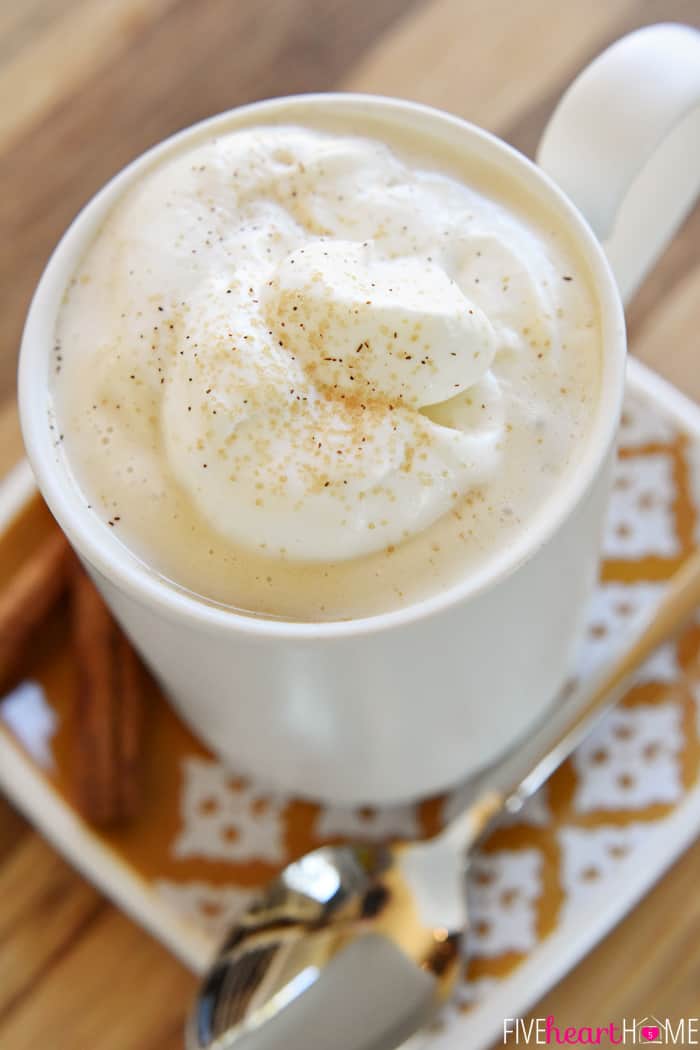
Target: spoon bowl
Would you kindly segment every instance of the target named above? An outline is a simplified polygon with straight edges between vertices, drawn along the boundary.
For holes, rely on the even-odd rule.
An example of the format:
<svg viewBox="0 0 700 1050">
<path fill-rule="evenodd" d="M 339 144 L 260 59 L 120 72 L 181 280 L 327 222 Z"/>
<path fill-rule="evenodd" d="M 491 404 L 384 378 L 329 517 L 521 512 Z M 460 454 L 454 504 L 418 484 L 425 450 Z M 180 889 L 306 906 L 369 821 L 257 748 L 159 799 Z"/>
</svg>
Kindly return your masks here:
<svg viewBox="0 0 700 1050">
<path fill-rule="evenodd" d="M 437 1006 L 451 995 L 460 967 L 460 947 L 466 922 L 461 878 L 454 878 L 453 899 L 435 901 L 435 886 L 427 886 L 428 866 L 419 859 L 434 856 L 434 848 L 364 844 L 321 847 L 287 866 L 253 902 L 230 933 L 202 987 L 187 1032 L 187 1050 L 274 1046 L 273 1019 L 284 1009 L 284 1045 L 290 1050 L 298 1045 L 294 1038 L 295 1016 L 299 1024 L 298 1047 L 332 1045 L 337 1048 L 368 1047 L 372 992 L 377 993 L 376 1046 L 390 1036 L 397 1040 L 413 1031 Z M 349 981 L 356 992 L 360 981 L 367 985 L 362 995 L 361 1042 L 357 1042 L 357 1017 L 349 1017 L 343 1025 L 341 1002 L 334 1002 L 333 984 L 340 995 Z M 313 1004 L 313 987 L 323 973 L 323 1009 Z M 323 1044 L 318 1025 L 327 1026 L 333 1043 Z M 441 925 L 431 925 L 432 912 L 444 917 Z M 444 926 L 445 915 L 451 916 L 454 928 Z"/>
</svg>

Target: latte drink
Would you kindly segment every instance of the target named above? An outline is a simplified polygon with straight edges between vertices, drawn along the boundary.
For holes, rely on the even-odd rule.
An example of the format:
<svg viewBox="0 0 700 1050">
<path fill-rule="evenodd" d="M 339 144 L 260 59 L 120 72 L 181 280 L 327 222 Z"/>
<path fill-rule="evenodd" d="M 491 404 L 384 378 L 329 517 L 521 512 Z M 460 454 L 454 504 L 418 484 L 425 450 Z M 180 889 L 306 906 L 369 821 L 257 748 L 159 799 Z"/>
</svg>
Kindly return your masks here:
<svg viewBox="0 0 700 1050">
<path fill-rule="evenodd" d="M 449 587 L 486 564 L 532 525 L 585 448 L 599 395 L 602 348 L 598 313 L 587 273 L 567 235 L 541 204 L 504 176 L 420 149 L 420 143 L 340 121 L 331 126 L 311 121 L 306 125 L 262 124 L 200 139 L 158 161 L 128 188 L 100 229 L 67 288 L 55 335 L 52 396 L 58 447 L 91 509 L 149 569 L 202 599 L 257 616 L 312 622 L 364 617 L 404 606 Z"/>
</svg>

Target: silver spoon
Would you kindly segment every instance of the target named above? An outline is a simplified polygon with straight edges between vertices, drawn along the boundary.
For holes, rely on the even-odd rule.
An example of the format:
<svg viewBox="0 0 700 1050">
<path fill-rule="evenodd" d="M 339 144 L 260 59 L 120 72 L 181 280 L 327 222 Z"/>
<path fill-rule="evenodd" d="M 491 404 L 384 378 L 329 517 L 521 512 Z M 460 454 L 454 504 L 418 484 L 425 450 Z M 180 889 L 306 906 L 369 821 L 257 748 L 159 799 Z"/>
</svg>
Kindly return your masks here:
<svg viewBox="0 0 700 1050">
<path fill-rule="evenodd" d="M 366 843 L 319 848 L 286 867 L 265 889 L 232 930 L 201 987 L 188 1022 L 186 1042 L 190 1050 L 392 1050 L 420 1028 L 450 996 L 462 965 L 467 923 L 464 874 L 469 852 L 503 815 L 516 812 L 572 752 L 602 714 L 619 700 L 640 664 L 687 620 L 700 601 L 700 550 L 672 577 L 660 605 L 629 647 L 582 691 L 571 692 L 553 714 L 514 753 L 470 783 L 462 814 L 433 839 L 422 843 L 378 845 Z"/>
</svg>

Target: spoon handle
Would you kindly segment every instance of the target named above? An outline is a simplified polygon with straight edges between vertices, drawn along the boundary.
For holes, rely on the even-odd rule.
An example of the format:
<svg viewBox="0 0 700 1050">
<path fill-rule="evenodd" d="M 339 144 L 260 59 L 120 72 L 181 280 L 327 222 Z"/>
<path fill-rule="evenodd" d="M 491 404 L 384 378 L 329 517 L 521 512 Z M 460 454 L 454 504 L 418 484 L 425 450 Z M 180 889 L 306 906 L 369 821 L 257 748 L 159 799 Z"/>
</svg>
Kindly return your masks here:
<svg viewBox="0 0 700 1050">
<path fill-rule="evenodd" d="M 690 556 L 670 579 L 662 599 L 650 615 L 645 616 L 631 645 L 615 656 L 594 678 L 575 691 L 534 732 L 506 758 L 489 769 L 469 786 L 470 801 L 462 813 L 443 833 L 446 839 L 471 843 L 491 827 L 492 822 L 505 813 L 517 813 L 525 803 L 572 753 L 604 713 L 621 699 L 639 667 L 659 646 L 673 636 L 691 616 L 700 602 L 700 548 Z"/>
</svg>

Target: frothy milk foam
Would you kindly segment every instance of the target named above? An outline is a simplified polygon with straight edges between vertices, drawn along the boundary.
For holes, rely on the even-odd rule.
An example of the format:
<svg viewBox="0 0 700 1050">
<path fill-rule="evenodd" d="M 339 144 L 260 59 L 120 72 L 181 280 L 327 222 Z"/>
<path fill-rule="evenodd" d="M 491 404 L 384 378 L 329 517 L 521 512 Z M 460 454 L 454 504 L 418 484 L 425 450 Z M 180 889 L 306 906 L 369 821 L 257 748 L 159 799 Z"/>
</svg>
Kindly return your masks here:
<svg viewBox="0 0 700 1050">
<path fill-rule="evenodd" d="M 65 298 L 57 326 L 53 394 L 62 447 L 87 501 L 139 558 L 172 581 L 206 598 L 257 614 L 305 620 L 341 619 L 394 609 L 452 584 L 494 555 L 535 516 L 584 445 L 598 397 L 601 352 L 598 315 L 585 272 L 562 231 L 512 187 L 500 187 L 497 198 L 450 168 L 431 170 L 430 161 L 371 137 L 299 126 L 261 125 L 201 141 L 152 167 L 118 202 L 76 271 Z"/>
</svg>

